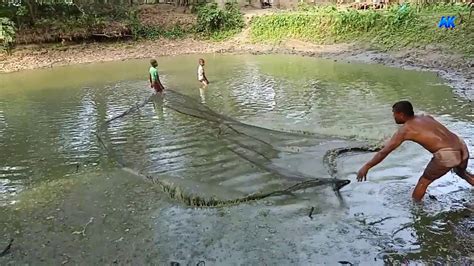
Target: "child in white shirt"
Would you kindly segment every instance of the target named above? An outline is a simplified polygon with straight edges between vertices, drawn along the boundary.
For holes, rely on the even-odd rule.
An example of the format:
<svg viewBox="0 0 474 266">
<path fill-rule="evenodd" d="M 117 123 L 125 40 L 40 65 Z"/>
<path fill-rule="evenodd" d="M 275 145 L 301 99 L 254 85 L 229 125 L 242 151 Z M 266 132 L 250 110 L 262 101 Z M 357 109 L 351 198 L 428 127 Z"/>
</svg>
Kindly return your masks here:
<svg viewBox="0 0 474 266">
<path fill-rule="evenodd" d="M 205 74 L 204 68 L 205 62 L 203 58 L 199 59 L 198 71 L 198 81 L 200 82 L 206 87 L 209 83 Z"/>
</svg>

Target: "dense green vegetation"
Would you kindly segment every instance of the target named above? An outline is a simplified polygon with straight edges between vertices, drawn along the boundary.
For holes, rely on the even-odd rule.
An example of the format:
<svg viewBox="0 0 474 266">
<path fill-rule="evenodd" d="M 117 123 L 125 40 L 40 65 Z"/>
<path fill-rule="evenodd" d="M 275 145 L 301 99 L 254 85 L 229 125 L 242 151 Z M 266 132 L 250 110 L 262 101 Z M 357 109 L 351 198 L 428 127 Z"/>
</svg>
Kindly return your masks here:
<svg viewBox="0 0 474 266">
<path fill-rule="evenodd" d="M 241 31 L 245 24 L 244 23 L 243 15 L 240 10 L 236 3 L 227 3 L 224 9 L 219 8 L 216 3 L 211 3 L 198 8 L 197 18 L 197 22 L 196 31 L 202 35 L 209 36 L 213 39 L 217 40 L 224 39 L 235 34 L 236 33 Z"/>
<path fill-rule="evenodd" d="M 10 53 L 14 43 L 15 39 L 15 30 L 14 23 L 10 20 L 7 18 L 0 17 L 0 42 L 1 40 L 0 47 L 0 51 L 5 51 L 9 53 Z"/>
<path fill-rule="evenodd" d="M 144 38 L 168 37 L 173 38 L 183 36 L 189 29 L 175 25 L 168 27 L 158 27 L 155 25 L 146 25 L 140 22 L 137 6 L 128 6 L 108 4 L 91 4 L 82 6 L 72 3 L 45 2 L 36 6 L 36 8 L 28 8 L 22 5 L 17 6 L 5 5 L 0 9 L 0 15 L 16 24 L 16 30 L 19 36 L 17 40 L 20 43 L 57 42 L 63 39 L 73 41 L 90 39 L 95 36 L 101 36 L 107 38 L 121 38 L 125 37 Z M 33 15 L 31 10 L 35 10 Z"/>
<path fill-rule="evenodd" d="M 165 28 L 143 25 L 136 15 L 136 11 L 130 18 L 131 32 L 135 38 L 142 38 L 151 39 L 159 37 L 172 38 L 178 38 L 193 34 L 200 38 L 209 38 L 215 40 L 221 40 L 233 35 L 241 30 L 244 26 L 243 14 L 241 13 L 237 4 L 233 2 L 234 3 L 227 3 L 224 8 L 219 8 L 216 3 L 212 3 L 200 5 L 195 8 L 197 19 L 196 25 L 187 28 L 177 24 L 171 27 Z"/>
<path fill-rule="evenodd" d="M 200 4 L 191 8 L 197 15 L 190 15 L 192 22 L 184 23 L 169 21 L 164 18 L 159 18 L 160 14 L 149 14 L 145 20 L 157 20 L 158 22 L 152 23 L 143 20 L 144 14 L 140 14 L 140 6 L 110 4 L 90 4 L 80 5 L 73 2 L 52 2 L 45 1 L 39 4 L 35 1 L 28 1 L 18 5 L 0 4 L 0 36 L 3 41 L 0 47 L 11 48 L 15 42 L 20 44 L 68 41 L 79 41 L 93 39 L 108 39 L 135 38 L 154 39 L 162 37 L 172 39 L 190 36 L 220 40 L 239 32 L 244 27 L 243 16 L 238 7 L 235 3 L 227 3 L 224 8 L 220 8 L 215 4 Z M 33 9 L 26 3 L 37 3 Z"/>
<path fill-rule="evenodd" d="M 454 4 L 406 5 L 393 6 L 385 10 L 368 10 L 340 9 L 333 6 L 322 7 L 306 5 L 301 5 L 295 10 L 254 17 L 251 22 L 251 37 L 254 41 L 278 43 L 287 39 L 296 39 L 321 44 L 344 42 L 358 42 L 364 45 L 388 50 L 403 47 L 422 47 L 428 44 L 435 44 L 443 48 L 450 49 L 469 55 L 474 55 L 474 16 L 469 18 L 469 9 L 466 5 Z M 191 9 L 196 15 L 189 15 L 192 19 L 191 23 L 169 22 L 156 24 L 144 22 L 139 6 L 106 2 L 99 4 L 80 3 L 75 1 L 43 1 L 27 0 L 18 5 L 0 4 L 0 49 L 10 50 L 14 44 L 69 41 L 79 41 L 99 38 L 116 40 L 121 38 L 152 39 L 163 37 L 172 39 L 190 36 L 220 41 L 232 36 L 241 31 L 244 26 L 243 15 L 236 3 L 227 3 L 223 9 L 214 3 L 205 4 L 197 2 Z M 456 28 L 451 30 L 437 27 L 440 17 L 456 15 Z"/>
<path fill-rule="evenodd" d="M 299 7 L 297 11 L 282 12 L 254 18 L 251 23 L 251 36 L 253 40 L 261 42 L 278 42 L 288 39 L 298 39 L 315 43 L 329 43 L 358 41 L 378 48 L 389 49 L 411 46 L 420 46 L 428 44 L 436 44 L 472 55 L 474 55 L 474 18 L 468 21 L 469 11 L 466 6 L 456 5 L 413 6 L 409 5 L 393 6 L 386 11 L 374 10 L 342 10 L 333 6 L 325 7 L 312 7 L 305 5 Z M 441 16 L 456 15 L 456 29 L 437 28 Z"/>
</svg>

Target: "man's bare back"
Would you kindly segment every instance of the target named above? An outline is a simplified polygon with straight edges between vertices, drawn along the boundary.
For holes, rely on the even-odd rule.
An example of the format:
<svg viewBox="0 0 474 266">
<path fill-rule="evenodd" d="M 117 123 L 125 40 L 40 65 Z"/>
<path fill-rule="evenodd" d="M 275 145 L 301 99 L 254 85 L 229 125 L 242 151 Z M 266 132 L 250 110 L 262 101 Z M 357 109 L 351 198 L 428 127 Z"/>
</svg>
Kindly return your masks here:
<svg viewBox="0 0 474 266">
<path fill-rule="evenodd" d="M 463 145 L 459 137 L 429 115 L 415 115 L 413 119 L 409 120 L 399 129 L 404 136 L 404 139 L 416 142 L 432 153 L 434 153 L 441 149 L 446 148 L 461 149 L 462 145 Z"/>
<path fill-rule="evenodd" d="M 474 186 L 474 175 L 470 174 L 466 169 L 468 164 L 469 154 L 467 147 L 463 140 L 453 133 L 440 123 L 430 116 L 418 115 L 414 115 L 412 104 L 407 101 L 402 101 L 396 103 L 393 107 L 393 114 L 396 124 L 404 124 L 377 154 L 358 171 L 357 177 L 358 181 L 365 181 L 367 173 L 370 169 L 379 163 L 402 143 L 407 140 L 415 142 L 419 144 L 432 153 L 433 157 L 427 166 L 423 174 L 420 178 L 415 188 L 412 197 L 419 202 L 423 197 L 429 184 L 452 170 L 459 176 Z"/>
</svg>

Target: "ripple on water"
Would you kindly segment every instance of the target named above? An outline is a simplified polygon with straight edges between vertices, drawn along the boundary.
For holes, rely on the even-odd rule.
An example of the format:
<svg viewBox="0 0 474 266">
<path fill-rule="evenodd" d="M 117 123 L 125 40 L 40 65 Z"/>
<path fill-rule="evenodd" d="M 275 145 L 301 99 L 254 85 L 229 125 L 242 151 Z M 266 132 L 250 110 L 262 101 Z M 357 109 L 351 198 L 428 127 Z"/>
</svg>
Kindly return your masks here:
<svg viewBox="0 0 474 266">
<path fill-rule="evenodd" d="M 8 177 L 2 178 L 4 177 L 0 178 L 0 207 L 15 202 L 11 200 L 13 196 L 17 195 L 19 193 L 23 190 L 23 185 L 19 182 L 11 181 L 11 179 L 5 179 L 10 177 Z"/>
</svg>

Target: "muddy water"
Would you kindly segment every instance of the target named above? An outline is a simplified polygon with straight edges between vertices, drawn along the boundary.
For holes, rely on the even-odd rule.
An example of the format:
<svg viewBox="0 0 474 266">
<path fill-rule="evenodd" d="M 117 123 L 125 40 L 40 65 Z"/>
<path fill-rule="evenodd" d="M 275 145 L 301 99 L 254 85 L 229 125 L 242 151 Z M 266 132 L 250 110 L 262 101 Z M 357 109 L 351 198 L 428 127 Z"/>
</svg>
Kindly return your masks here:
<svg viewBox="0 0 474 266">
<path fill-rule="evenodd" d="M 408 196 L 431 155 L 415 144 L 407 143 L 369 173 L 369 181 L 363 184 L 354 182 L 342 190 L 343 202 L 339 201 L 328 186 L 309 190 L 290 198 L 284 197 L 219 209 L 193 209 L 171 200 L 141 179 L 119 169 L 100 147 L 95 136 L 101 123 L 149 96 L 146 61 L 128 61 L 23 72 L 0 76 L 0 201 L 3 227 L 2 238 L 17 238 L 16 249 L 2 259 L 6 262 L 31 261 L 55 262 L 124 263 L 133 261 L 164 264 L 173 261 L 192 264 L 204 261 L 208 264 L 303 264 L 348 262 L 366 264 L 382 264 L 383 260 L 440 261 L 467 261 L 472 255 L 472 192 L 466 183 L 450 173 L 433 184 L 423 206 L 414 206 Z M 465 139 L 472 152 L 474 141 L 474 115 L 472 104 L 456 96 L 433 74 L 406 71 L 374 65 L 343 64 L 331 61 L 288 56 L 207 56 L 206 70 L 212 85 L 201 91 L 195 79 L 197 57 L 187 56 L 159 59 L 164 86 L 190 96 L 216 111 L 246 123 L 277 130 L 296 130 L 329 135 L 340 138 L 353 137 L 375 143 L 388 137 L 396 128 L 391 119 L 390 107 L 397 100 L 410 99 L 418 111 L 432 114 Z M 212 126 L 208 122 L 177 113 L 164 106 L 171 102 L 157 96 L 139 112 L 111 123 L 104 134 L 115 151 L 114 156 L 126 161 L 136 169 L 191 186 L 201 193 L 238 196 L 276 185 L 274 176 L 231 155 L 210 133 Z M 280 165 L 314 176 L 327 175 L 321 160 L 321 152 L 311 148 L 277 160 Z M 354 180 L 356 171 L 372 154 L 349 154 L 337 160 L 339 178 Z M 91 234 L 77 234 L 92 216 L 93 220 L 86 228 Z M 311 207 L 315 207 L 312 220 L 307 216 Z"/>
</svg>

